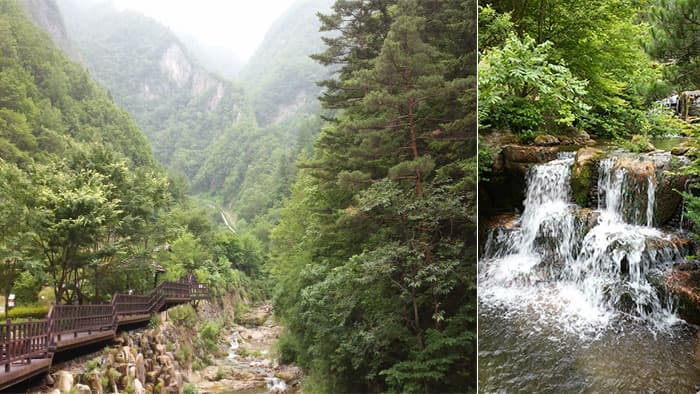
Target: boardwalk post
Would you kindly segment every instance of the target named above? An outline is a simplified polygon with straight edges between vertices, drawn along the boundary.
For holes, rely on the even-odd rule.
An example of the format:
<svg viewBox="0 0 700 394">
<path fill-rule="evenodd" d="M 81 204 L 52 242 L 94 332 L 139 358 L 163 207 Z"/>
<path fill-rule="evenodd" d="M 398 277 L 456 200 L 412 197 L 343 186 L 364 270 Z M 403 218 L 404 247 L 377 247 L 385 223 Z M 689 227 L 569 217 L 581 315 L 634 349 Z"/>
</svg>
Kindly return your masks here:
<svg viewBox="0 0 700 394">
<path fill-rule="evenodd" d="M 7 317 L 6 321 L 7 329 L 6 333 L 5 354 L 6 359 L 5 368 L 5 372 L 9 372 L 10 370 L 10 366 L 12 355 L 12 347 L 10 344 L 11 336 L 10 338 L 11 323 L 11 319 Z"/>
<path fill-rule="evenodd" d="M 25 326 L 25 337 L 28 338 L 24 340 L 26 349 L 25 350 L 27 356 L 26 360 L 27 364 L 31 364 L 31 341 L 33 340 L 34 332 L 32 321 L 32 317 L 28 317 L 28 322 Z"/>
</svg>

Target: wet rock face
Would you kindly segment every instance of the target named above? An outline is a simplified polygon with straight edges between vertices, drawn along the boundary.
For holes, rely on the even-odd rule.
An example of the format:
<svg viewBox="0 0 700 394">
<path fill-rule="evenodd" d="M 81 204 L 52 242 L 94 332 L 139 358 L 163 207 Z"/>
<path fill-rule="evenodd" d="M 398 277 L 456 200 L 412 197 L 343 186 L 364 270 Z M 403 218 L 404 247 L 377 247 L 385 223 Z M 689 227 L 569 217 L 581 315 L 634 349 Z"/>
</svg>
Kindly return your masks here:
<svg viewBox="0 0 700 394">
<path fill-rule="evenodd" d="M 556 137 L 549 134 L 543 134 L 545 135 L 540 135 L 536 136 L 534 140 L 534 144 L 540 146 L 551 146 L 558 145 L 560 144 L 560 140 Z"/>
<path fill-rule="evenodd" d="M 699 264 L 692 262 L 677 266 L 664 278 L 665 289 L 674 297 L 677 302 L 677 310 L 679 315 L 685 320 L 694 324 L 700 324 L 700 273 Z"/>
<path fill-rule="evenodd" d="M 502 153 L 503 157 L 504 169 L 508 171 L 513 171 L 525 175 L 530 167 L 536 164 L 541 164 L 556 159 L 559 148 L 554 146 L 535 146 L 515 145 L 511 144 L 503 146 Z"/>
<path fill-rule="evenodd" d="M 630 208 L 624 214 L 627 219 L 635 223 L 645 223 L 646 207 L 649 200 L 648 190 L 650 180 L 654 188 L 654 210 L 653 224 L 657 226 L 665 225 L 677 213 L 682 201 L 681 195 L 675 190 L 683 190 L 687 177 L 681 174 L 680 168 L 689 162 L 688 158 L 675 156 L 668 152 L 655 151 L 655 152 L 638 154 L 615 152 L 607 154 L 596 148 L 583 148 L 578 150 L 572 169 L 571 184 L 574 203 L 584 207 L 597 207 L 597 187 L 599 163 L 603 159 L 611 157 L 615 158 L 614 171 L 623 170 L 625 174 L 625 181 L 624 206 Z"/>
<path fill-rule="evenodd" d="M 680 116 L 685 119 L 690 116 L 700 116 L 700 90 L 696 90 L 692 91 L 685 91 L 680 93 L 678 98 L 677 111 Z"/>
<path fill-rule="evenodd" d="M 604 153 L 601 149 L 586 147 L 577 151 L 572 169 L 571 184 L 574 202 L 580 206 L 585 207 L 591 207 L 593 203 L 591 200 L 592 189 L 596 187 L 598 177 L 597 168 L 597 164 Z"/>
</svg>

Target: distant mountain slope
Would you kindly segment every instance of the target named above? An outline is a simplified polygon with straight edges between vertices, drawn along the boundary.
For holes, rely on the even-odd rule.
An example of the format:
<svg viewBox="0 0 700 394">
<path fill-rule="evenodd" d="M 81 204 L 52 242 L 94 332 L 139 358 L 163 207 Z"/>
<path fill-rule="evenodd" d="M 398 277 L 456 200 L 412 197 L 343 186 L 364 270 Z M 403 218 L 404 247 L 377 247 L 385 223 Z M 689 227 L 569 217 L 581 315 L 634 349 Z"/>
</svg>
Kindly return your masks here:
<svg viewBox="0 0 700 394">
<path fill-rule="evenodd" d="M 251 93 L 258 122 L 262 125 L 281 122 L 299 112 L 318 112 L 318 103 L 316 99 L 321 90 L 316 86 L 316 81 L 324 79 L 328 71 L 308 56 L 322 51 L 324 47 L 319 30 L 320 23 L 316 15 L 318 11 L 327 12 L 333 2 L 332 0 L 302 0 L 293 4 L 271 27 L 260 46 L 240 73 L 239 78 Z"/>
<path fill-rule="evenodd" d="M 185 173 L 190 178 L 195 176 L 205 158 L 205 150 L 227 128 L 234 124 L 246 109 L 243 91 L 229 82 L 207 71 L 196 62 L 184 46 L 171 31 L 154 20 L 137 13 L 128 11 L 117 11 L 108 4 L 86 5 L 71 1 L 61 1 L 61 5 L 70 38 L 75 42 L 91 72 L 110 92 L 116 101 L 130 112 L 151 142 L 156 158 L 173 171 Z"/>
<path fill-rule="evenodd" d="M 309 58 L 310 54 L 321 51 L 322 44 L 316 12 L 327 10 L 333 0 L 302 0 L 293 5 L 273 26 L 254 56 L 240 73 L 240 84 L 246 91 L 206 70 L 195 61 L 191 51 L 168 29 L 154 20 L 133 12 L 120 12 L 105 3 L 92 4 L 73 0 L 62 0 L 60 4 L 69 37 L 80 51 L 91 73 L 109 90 L 115 101 L 128 110 L 148 136 L 158 160 L 174 171 L 184 173 L 190 181 L 192 193 L 216 200 L 248 222 L 264 222 L 259 233 L 264 239 L 267 224 L 275 222 L 275 210 L 289 193 L 289 187 L 296 177 L 295 160 L 301 151 L 309 151 L 322 125 L 317 98 L 320 91 L 315 81 L 325 78 L 328 71 Z"/>
<path fill-rule="evenodd" d="M 55 0 L 21 0 L 21 2 L 31 18 L 33 22 L 47 32 L 56 45 L 60 48 L 72 59 L 82 63 L 79 52 L 75 47 L 69 38 L 63 20 L 61 13 Z"/>
<path fill-rule="evenodd" d="M 99 87 L 81 67 L 70 60 L 56 46 L 45 32 L 35 26 L 29 19 L 29 10 L 34 20 L 50 21 L 54 32 L 63 32 L 60 15 L 55 13 L 55 4 L 50 1 L 44 2 L 28 1 L 21 5 L 13 0 L 0 0 L 0 159 L 21 164 L 31 160 L 42 161 L 50 157 L 63 155 L 74 141 L 103 144 L 125 155 L 136 165 L 156 165 L 146 140 L 127 113 L 112 102 L 104 90 Z"/>
<path fill-rule="evenodd" d="M 230 80 L 235 80 L 238 73 L 244 65 L 242 60 L 229 48 L 224 48 L 206 44 L 191 34 L 179 32 L 175 33 L 191 54 L 195 57 L 200 64 L 208 70 Z"/>
</svg>

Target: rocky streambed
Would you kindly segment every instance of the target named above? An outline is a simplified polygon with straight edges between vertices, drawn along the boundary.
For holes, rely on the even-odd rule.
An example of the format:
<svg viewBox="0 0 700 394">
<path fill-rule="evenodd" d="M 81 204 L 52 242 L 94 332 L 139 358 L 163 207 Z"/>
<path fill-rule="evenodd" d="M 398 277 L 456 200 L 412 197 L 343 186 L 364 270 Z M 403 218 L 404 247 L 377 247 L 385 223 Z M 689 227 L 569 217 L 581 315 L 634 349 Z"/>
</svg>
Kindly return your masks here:
<svg viewBox="0 0 700 394">
<path fill-rule="evenodd" d="M 196 384 L 200 393 L 224 394 L 243 393 L 247 394 L 268 393 L 292 393 L 298 391 L 302 375 L 300 369 L 291 365 L 281 365 L 276 361 L 275 352 L 275 346 L 281 330 L 271 313 L 272 308 L 268 305 L 263 305 L 253 309 L 241 319 L 242 324 L 237 324 L 230 328 L 227 335 L 229 339 L 226 357 L 218 357 L 214 363 L 201 371 L 193 373 L 190 377 L 191 381 Z"/>
<path fill-rule="evenodd" d="M 57 394 L 69 393 L 92 394 L 113 393 L 160 394 L 190 392 L 207 393 L 293 393 L 298 391 L 302 374 L 300 369 L 291 365 L 279 365 L 275 356 L 275 346 L 281 331 L 272 314 L 271 305 L 260 305 L 239 319 L 240 324 L 234 324 L 224 329 L 220 336 L 219 349 L 206 355 L 208 367 L 193 369 L 192 356 L 186 353 L 192 338 L 183 338 L 183 330 L 165 318 L 157 328 L 145 328 L 123 333 L 112 343 L 102 351 L 83 355 L 70 361 L 62 363 L 45 378 L 42 385 L 28 391 Z"/>
</svg>

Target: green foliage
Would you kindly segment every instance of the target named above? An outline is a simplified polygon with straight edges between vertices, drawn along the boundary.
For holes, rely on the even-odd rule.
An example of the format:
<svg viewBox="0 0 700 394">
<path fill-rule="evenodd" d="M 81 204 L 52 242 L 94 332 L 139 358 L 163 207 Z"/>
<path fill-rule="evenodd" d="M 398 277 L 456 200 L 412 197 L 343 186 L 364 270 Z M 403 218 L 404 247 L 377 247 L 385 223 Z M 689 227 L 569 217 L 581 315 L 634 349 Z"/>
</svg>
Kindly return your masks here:
<svg viewBox="0 0 700 394">
<path fill-rule="evenodd" d="M 652 67 L 642 44 L 648 37 L 648 27 L 641 18 L 647 10 L 645 1 L 640 2 L 623 0 L 598 0 L 583 2 L 572 0 L 517 2 L 505 0 L 491 0 L 482 2 L 482 12 L 488 12 L 480 28 L 488 33 L 492 30 L 503 31 L 503 18 L 509 17 L 514 30 L 523 42 L 532 36 L 536 45 L 549 43 L 548 57 L 552 64 L 566 65 L 573 78 L 586 84 L 587 93 L 581 100 L 591 109 L 583 114 L 578 126 L 592 134 L 605 137 L 624 136 L 639 130 L 649 95 L 655 90 L 661 69 Z M 488 52 L 501 47 L 496 40 L 493 48 L 482 48 Z M 496 26 L 485 26 L 491 22 Z"/>
<path fill-rule="evenodd" d="M 647 111 L 641 131 L 649 133 L 649 135 L 663 137 L 667 136 L 690 135 L 692 134 L 692 126 L 675 116 L 673 111 L 667 108 L 658 105 L 654 105 Z"/>
<path fill-rule="evenodd" d="M 329 15 L 320 15 L 325 29 L 339 31 L 337 36 L 324 39 L 329 49 L 315 57 L 324 64 L 341 64 L 333 79 L 322 82 L 327 89 L 322 99 L 326 108 L 343 109 L 322 131 L 311 159 L 304 160 L 290 197 L 271 236 L 271 260 L 269 268 L 273 281 L 275 310 L 288 328 L 280 352 L 310 371 L 311 391 L 327 392 L 399 391 L 414 386 L 436 391 L 459 392 L 473 389 L 474 323 L 463 321 L 447 334 L 450 339 L 460 337 L 464 347 L 454 347 L 434 377 L 410 372 L 402 380 L 390 378 L 402 362 L 439 362 L 439 352 L 425 352 L 431 330 L 441 331 L 456 317 L 461 305 L 475 306 L 475 266 L 463 263 L 473 261 L 474 222 L 476 189 L 474 79 L 475 26 L 463 17 L 476 8 L 470 1 L 431 3 L 408 1 L 363 3 L 338 1 Z"/>
<path fill-rule="evenodd" d="M 198 392 L 197 386 L 193 383 L 187 383 L 183 386 L 183 390 L 182 393 L 185 394 L 197 394 Z"/>
<path fill-rule="evenodd" d="M 8 318 L 13 319 L 26 319 L 30 317 L 37 319 L 42 319 L 47 317 L 49 309 L 49 307 L 43 306 L 17 306 L 9 310 L 10 311 L 5 314 L 0 315 L 0 318 L 4 319 Z"/>
<path fill-rule="evenodd" d="M 513 31 L 513 24 L 510 13 L 498 13 L 489 5 L 484 6 L 478 5 L 479 23 L 479 47 L 481 52 L 485 52 L 489 49 L 496 47 L 502 47 Z"/>
<path fill-rule="evenodd" d="M 199 332 L 199 337 L 202 342 L 204 346 L 204 350 L 209 354 L 213 354 L 218 350 L 220 337 L 221 333 L 221 326 L 218 322 L 210 321 L 206 321 L 200 325 Z"/>
<path fill-rule="evenodd" d="M 196 312 L 193 307 L 189 304 L 184 304 L 172 308 L 168 310 L 168 319 L 174 322 L 174 324 L 188 328 L 194 328 L 198 321 L 197 317 Z"/>
<path fill-rule="evenodd" d="M 99 357 L 95 357 L 87 361 L 87 362 L 85 366 L 87 373 L 89 373 L 93 371 L 97 368 L 98 368 L 100 363 L 100 359 Z"/>
<path fill-rule="evenodd" d="M 586 83 L 574 77 L 565 65 L 556 63 L 551 58 L 552 43 L 548 42 L 536 44 L 535 40 L 526 35 L 523 39 L 512 33 L 506 40 L 503 47 L 490 49 L 484 54 L 479 64 L 479 121 L 482 126 L 510 130 L 526 139 L 534 138 L 533 134 L 540 130 L 553 129 L 564 126 L 571 126 L 590 108 L 581 101 L 586 92 Z"/>
<path fill-rule="evenodd" d="M 222 379 L 226 376 L 225 373 L 224 369 L 222 367 L 218 367 L 215 375 L 214 378 L 215 381 L 218 381 Z"/>
<path fill-rule="evenodd" d="M 652 23 L 651 38 L 647 48 L 652 55 L 668 63 L 664 69 L 666 76 L 682 88 L 696 89 L 700 81 L 700 0 L 655 0 L 649 14 Z"/>
<path fill-rule="evenodd" d="M 284 332 L 279 338 L 276 345 L 276 349 L 278 357 L 279 364 L 290 364 L 296 361 L 299 354 L 299 350 L 297 348 L 297 343 L 295 343 L 295 337 L 289 333 Z"/>
<path fill-rule="evenodd" d="M 479 168 L 478 171 L 479 179 L 482 183 L 488 181 L 488 176 L 493 169 L 493 167 L 496 157 L 499 153 L 498 149 L 492 146 L 483 143 L 480 135 L 478 142 L 478 164 Z"/>
<path fill-rule="evenodd" d="M 52 292 L 48 289 L 42 289 L 42 284 L 41 275 L 27 271 L 24 271 L 18 275 L 12 286 L 12 290 L 16 296 L 16 301 L 18 304 L 31 303 L 35 303 L 40 301 L 42 296 L 44 297 L 43 304 L 48 305 L 53 301 L 54 301 Z"/>
<path fill-rule="evenodd" d="M 181 343 L 177 348 L 175 352 L 175 359 L 180 363 L 184 365 L 188 365 L 192 364 L 194 370 L 193 357 L 193 353 L 192 349 L 190 345 L 186 343 Z"/>
<path fill-rule="evenodd" d="M 150 329 L 154 329 L 158 328 L 161 324 L 162 323 L 161 321 L 160 314 L 154 314 L 149 321 L 148 326 Z"/>
<path fill-rule="evenodd" d="M 639 134 L 634 136 L 628 141 L 623 141 L 622 146 L 628 150 L 635 153 L 640 153 L 653 151 L 655 148 L 650 139 L 649 135 L 643 135 Z"/>
</svg>

